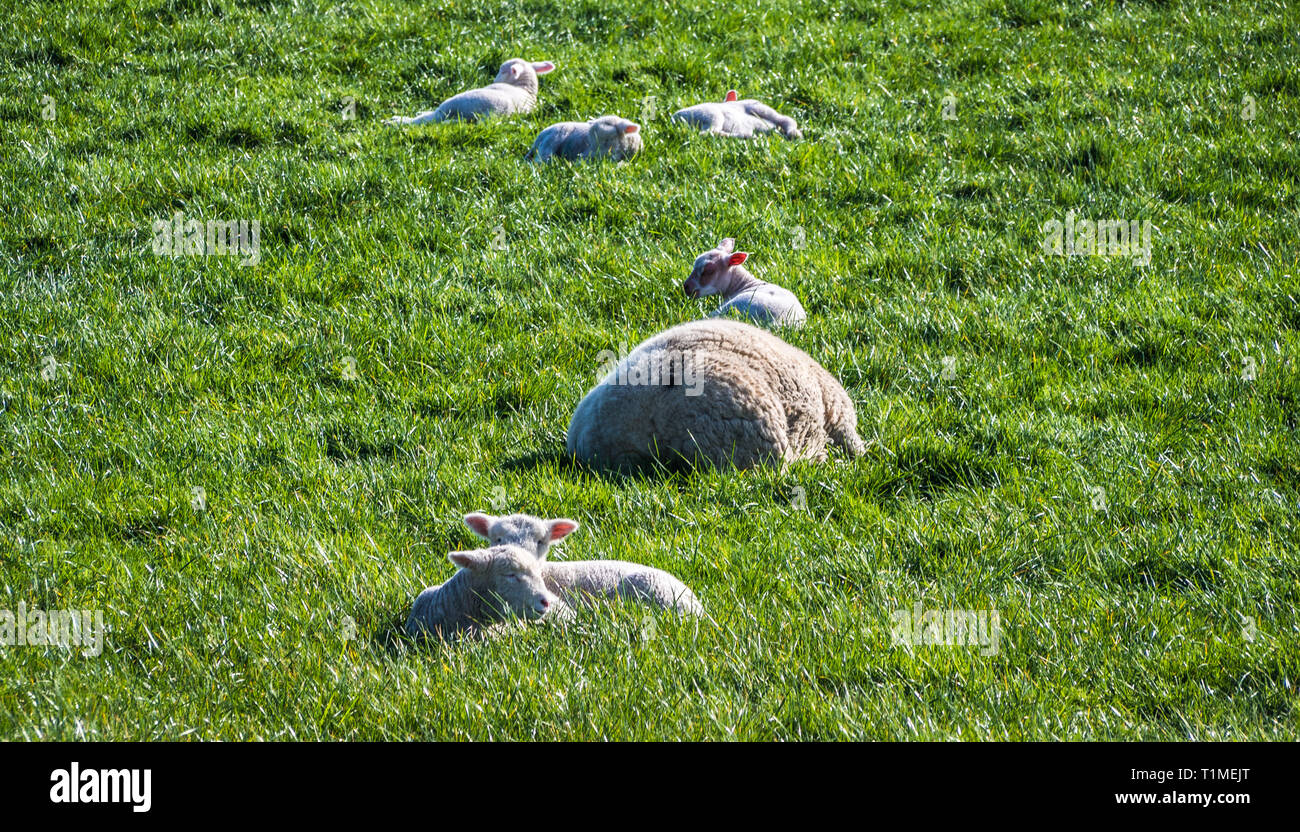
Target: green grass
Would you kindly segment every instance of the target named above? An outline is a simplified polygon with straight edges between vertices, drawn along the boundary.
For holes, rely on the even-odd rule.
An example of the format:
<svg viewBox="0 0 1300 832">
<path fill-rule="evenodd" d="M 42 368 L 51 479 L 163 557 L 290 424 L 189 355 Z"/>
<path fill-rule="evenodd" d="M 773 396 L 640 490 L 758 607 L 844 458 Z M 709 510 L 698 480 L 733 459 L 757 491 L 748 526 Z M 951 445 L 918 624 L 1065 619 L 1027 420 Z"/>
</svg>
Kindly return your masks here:
<svg viewBox="0 0 1300 832">
<path fill-rule="evenodd" d="M 98 659 L 54 647 L 0 647 L 0 737 L 16 739 L 1237 739 L 1296 739 L 1300 674 L 1300 400 L 1297 200 L 1300 16 L 1286 0 L 1067 4 L 990 0 L 946 4 L 767 0 L 743 4 L 609 0 L 278 2 L 271 0 L 80 0 L 7 4 L 0 39 L 0 609 L 101 609 L 110 630 Z M 597 373 L 598 356 L 707 311 L 679 291 L 693 257 L 733 235 L 756 274 L 796 291 L 811 321 L 788 339 L 824 364 L 855 398 L 867 456 L 776 471 L 605 476 L 562 456 L 568 416 Z M 698 592 L 714 620 L 697 627 L 660 616 L 649 639 L 638 608 L 598 607 L 571 631 L 545 628 L 452 649 L 414 649 L 396 634 L 417 591 L 452 574 L 445 553 L 474 543 L 458 517 L 504 496 L 503 508 L 581 520 L 563 556 L 636 560 L 674 571 Z M 517 56 L 556 61 L 536 112 L 509 122 L 386 130 L 381 119 L 430 107 Z M 647 95 L 646 152 L 631 164 L 533 167 L 520 158 L 547 123 L 610 113 L 639 118 Z M 666 114 L 735 87 L 798 118 L 806 142 L 708 140 L 669 126 Z M 1072 211 L 1089 218 L 1151 220 L 1153 259 L 1045 257 L 1041 226 Z M 151 224 L 178 211 L 190 218 L 259 220 L 262 261 L 152 255 Z M 890 614 L 920 602 L 928 609 L 999 610 L 1001 649 L 891 646 Z M 957 120 L 940 118 L 947 94 L 957 98 Z M 52 382 L 40 375 L 46 355 L 61 367 Z"/>
</svg>

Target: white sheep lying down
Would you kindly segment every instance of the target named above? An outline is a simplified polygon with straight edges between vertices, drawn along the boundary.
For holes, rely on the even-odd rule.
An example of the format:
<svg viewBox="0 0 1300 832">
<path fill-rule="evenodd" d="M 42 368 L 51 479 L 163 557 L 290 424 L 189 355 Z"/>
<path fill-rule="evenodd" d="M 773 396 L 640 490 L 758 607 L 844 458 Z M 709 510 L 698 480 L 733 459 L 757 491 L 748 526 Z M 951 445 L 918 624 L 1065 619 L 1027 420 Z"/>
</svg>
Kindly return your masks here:
<svg viewBox="0 0 1300 832">
<path fill-rule="evenodd" d="M 517 546 L 507 545 L 471 551 L 452 552 L 447 557 L 460 568 L 446 583 L 425 588 L 415 599 L 406 624 L 407 633 L 413 638 L 430 637 L 451 641 L 468 636 L 490 635 L 511 619 L 535 620 L 545 617 L 569 618 L 572 613 L 555 594 L 547 589 L 542 574 L 542 564 L 532 552 Z"/>
<path fill-rule="evenodd" d="M 723 102 L 708 102 L 678 110 L 670 117 L 675 121 L 691 125 L 702 132 L 730 137 L 747 138 L 773 131 L 779 131 L 788 139 L 798 139 L 803 138 L 795 120 L 754 99 L 739 100 L 736 90 L 729 90 Z"/>
<path fill-rule="evenodd" d="M 786 326 L 794 328 L 802 326 L 806 320 L 806 314 L 797 297 L 789 289 L 758 279 L 742 266 L 749 256 L 747 252 L 736 252 L 734 238 L 724 238 L 717 247 L 698 256 L 695 261 L 690 275 L 683 285 L 684 292 L 693 299 L 720 293 L 726 302 L 711 315 L 723 318 L 735 313 L 749 318 L 761 326 Z"/>
<path fill-rule="evenodd" d="M 560 158 L 572 161 L 607 158 L 615 162 L 630 158 L 641 151 L 643 145 L 638 124 L 616 116 L 603 116 L 586 122 L 561 122 L 545 128 L 536 138 L 525 158 L 532 161 L 545 162 L 553 158 Z"/>
<path fill-rule="evenodd" d="M 407 619 L 407 634 L 413 638 L 429 636 L 452 642 L 466 636 L 484 636 L 498 631 L 501 625 L 513 619 L 535 620 L 545 616 L 568 619 L 573 613 L 547 586 L 542 577 L 542 564 L 532 552 L 517 546 L 494 546 L 487 549 L 451 552 L 446 558 L 461 568 L 444 584 L 434 585 L 417 595 Z"/>
<path fill-rule="evenodd" d="M 614 468 L 635 468 L 655 459 L 666 463 L 703 461 L 718 467 L 750 468 L 763 464 L 785 465 L 797 460 L 825 461 L 828 445 L 836 445 L 853 457 L 866 450 L 857 433 L 855 405 L 839 382 L 807 354 L 773 334 L 742 322 L 725 319 L 710 319 L 682 324 L 645 340 L 613 368 L 578 404 L 567 430 L 567 450 L 583 463 Z"/>
<path fill-rule="evenodd" d="M 447 99 L 436 109 L 423 112 L 413 117 L 393 117 L 385 123 L 391 126 L 410 126 L 450 120 L 476 121 L 488 117 L 530 112 L 536 107 L 539 84 L 537 76 L 551 72 L 555 67 L 550 61 L 530 62 L 515 58 L 504 62 L 491 85 L 462 92 Z"/>
<path fill-rule="evenodd" d="M 703 607 L 693 592 L 679 579 L 664 570 L 625 561 L 603 560 L 556 562 L 545 561 L 549 546 L 577 529 L 578 523 L 565 518 L 546 520 L 522 513 L 497 518 L 477 511 L 465 516 L 464 521 L 469 528 L 494 546 L 509 545 L 531 552 L 540 564 L 545 587 L 566 605 L 578 607 L 600 599 L 612 600 L 619 599 L 643 602 L 687 616 L 703 616 Z"/>
</svg>

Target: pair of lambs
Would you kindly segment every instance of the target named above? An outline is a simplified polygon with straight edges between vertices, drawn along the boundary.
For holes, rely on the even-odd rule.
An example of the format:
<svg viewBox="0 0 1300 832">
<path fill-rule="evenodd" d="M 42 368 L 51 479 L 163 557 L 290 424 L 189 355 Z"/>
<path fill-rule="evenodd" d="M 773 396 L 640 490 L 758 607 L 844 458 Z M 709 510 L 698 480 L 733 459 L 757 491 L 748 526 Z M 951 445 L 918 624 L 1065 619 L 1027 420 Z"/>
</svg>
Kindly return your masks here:
<svg viewBox="0 0 1300 832">
<path fill-rule="evenodd" d="M 385 122 L 391 126 L 410 126 L 452 120 L 471 122 L 486 118 L 530 112 L 536 108 L 539 85 L 538 76 L 554 71 L 555 65 L 551 61 L 531 62 L 514 57 L 503 64 L 492 84 L 452 96 L 435 109 L 410 117 L 395 117 Z M 574 160 L 605 157 L 619 161 L 640 152 L 642 145 L 638 124 L 615 116 L 604 116 L 587 122 L 562 122 L 548 127 L 539 134 L 525 158 L 542 163 L 556 157 Z"/>
<path fill-rule="evenodd" d="M 392 126 L 408 126 L 450 120 L 476 121 L 483 118 L 531 112 L 537 106 L 538 76 L 553 71 L 555 65 L 551 61 L 531 62 L 516 58 L 504 62 L 492 84 L 452 96 L 435 109 L 410 117 L 395 117 L 385 122 Z M 571 160 L 603 158 L 619 161 L 632 157 L 643 149 L 640 125 L 617 116 L 604 116 L 584 122 L 562 122 L 549 126 L 538 135 L 525 158 L 540 163 L 556 157 Z M 677 111 L 671 118 L 675 121 L 692 125 L 704 133 L 746 138 L 775 130 L 790 138 L 802 138 L 794 120 L 753 99 L 740 100 L 733 89 L 721 103 L 705 103 Z"/>
<path fill-rule="evenodd" d="M 450 553 L 449 559 L 460 568 L 446 583 L 427 588 L 416 597 L 405 628 L 412 639 L 430 635 L 450 640 L 465 636 L 494 634 L 511 619 L 533 620 L 548 617 L 563 621 L 573 618 L 573 607 L 599 599 L 624 599 L 645 602 L 689 618 L 703 615 L 703 608 L 693 592 L 675 576 L 658 569 L 623 561 L 585 561 L 561 563 L 546 561 L 549 547 L 577 529 L 577 522 L 566 519 L 543 520 L 523 513 L 497 518 L 478 512 L 464 516 L 465 525 L 492 544 L 488 548 Z"/>
</svg>

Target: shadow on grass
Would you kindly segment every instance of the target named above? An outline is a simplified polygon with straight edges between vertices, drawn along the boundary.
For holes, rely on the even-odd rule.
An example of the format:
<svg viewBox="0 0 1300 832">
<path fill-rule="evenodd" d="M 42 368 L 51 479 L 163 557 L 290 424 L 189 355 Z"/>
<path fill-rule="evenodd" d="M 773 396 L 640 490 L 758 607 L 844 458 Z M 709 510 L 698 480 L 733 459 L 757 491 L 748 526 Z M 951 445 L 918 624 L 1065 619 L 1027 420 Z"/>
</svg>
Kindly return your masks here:
<svg viewBox="0 0 1300 832">
<path fill-rule="evenodd" d="M 667 462 L 654 460 L 616 466 L 606 466 L 581 462 L 565 451 L 534 451 L 503 462 L 502 469 L 509 471 L 552 469 L 558 473 L 576 475 L 586 474 L 611 482 L 631 482 L 655 480 L 666 480 L 687 476 L 693 472 L 693 466 L 684 460 Z"/>
</svg>

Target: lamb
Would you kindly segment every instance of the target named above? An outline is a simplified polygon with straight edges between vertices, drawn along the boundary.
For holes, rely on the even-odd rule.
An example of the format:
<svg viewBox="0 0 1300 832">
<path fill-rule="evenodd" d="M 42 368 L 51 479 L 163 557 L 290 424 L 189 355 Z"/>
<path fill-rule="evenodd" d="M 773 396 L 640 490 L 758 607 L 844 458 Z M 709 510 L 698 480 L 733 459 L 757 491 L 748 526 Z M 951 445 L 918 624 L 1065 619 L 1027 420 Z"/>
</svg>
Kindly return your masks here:
<svg viewBox="0 0 1300 832">
<path fill-rule="evenodd" d="M 567 431 L 566 450 L 582 463 L 619 469 L 636 468 L 653 461 L 673 464 L 703 461 L 722 469 L 730 465 L 742 469 L 773 463 L 783 468 L 795 460 L 825 461 L 828 443 L 839 447 L 852 457 L 865 453 L 865 445 L 857 434 L 855 405 L 837 380 L 808 355 L 771 333 L 740 321 L 713 318 L 678 325 L 646 340 L 615 365 L 577 405 Z"/>
<path fill-rule="evenodd" d="M 578 523 L 564 518 L 545 520 L 524 513 L 500 517 L 475 512 L 465 516 L 464 521 L 469 528 L 495 546 L 511 545 L 532 553 L 540 564 L 546 588 L 568 606 L 581 606 L 594 599 L 626 599 L 649 603 L 685 616 L 703 616 L 703 608 L 696 596 L 684 583 L 668 572 L 643 565 L 623 561 L 601 560 L 558 563 L 546 561 L 549 546 L 577 529 Z"/>
<path fill-rule="evenodd" d="M 449 98 L 434 110 L 426 111 L 412 117 L 394 117 L 385 122 L 388 126 L 410 126 L 450 120 L 477 121 L 481 118 L 531 112 L 537 106 L 538 76 L 552 71 L 556 67 L 551 61 L 529 62 L 515 57 L 503 63 L 492 85 L 463 92 Z"/>
<path fill-rule="evenodd" d="M 672 120 L 692 125 L 702 132 L 730 137 L 751 138 L 758 134 L 779 130 L 788 139 L 801 139 L 802 135 L 794 119 L 783 115 L 754 99 L 739 100 L 736 90 L 730 90 L 722 103 L 708 102 L 679 110 L 671 116 Z"/>
<path fill-rule="evenodd" d="M 464 516 L 463 520 L 466 526 L 493 546 L 512 545 L 530 551 L 538 560 L 545 560 L 550 545 L 559 541 L 579 528 L 579 523 L 565 518 L 545 520 L 526 514 L 514 514 L 498 518 L 478 511 Z"/>
<path fill-rule="evenodd" d="M 585 122 L 562 122 L 549 126 L 538 135 L 524 158 L 542 163 L 556 157 L 574 161 L 578 160 L 608 158 L 615 162 L 630 158 L 641 151 L 643 145 L 638 124 L 616 116 L 604 116 Z"/>
<path fill-rule="evenodd" d="M 748 317 L 761 326 L 779 326 L 800 327 L 806 322 L 806 314 L 797 297 L 787 289 L 758 279 L 742 266 L 749 255 L 745 252 L 734 252 L 735 242 L 733 238 L 724 238 L 716 248 L 705 252 L 697 257 L 690 275 L 683 285 L 684 292 L 692 299 L 721 293 L 726 302 L 711 315 L 715 317 L 738 313 Z"/>
<path fill-rule="evenodd" d="M 447 557 L 460 568 L 446 583 L 425 588 L 415 599 L 406 624 L 406 631 L 413 639 L 429 636 L 450 641 L 465 637 L 491 634 L 503 623 L 515 618 L 534 620 L 550 615 L 560 618 L 568 617 L 572 613 L 545 585 L 542 575 L 542 564 L 532 552 L 516 546 L 506 545 L 471 551 L 452 552 Z"/>
</svg>

